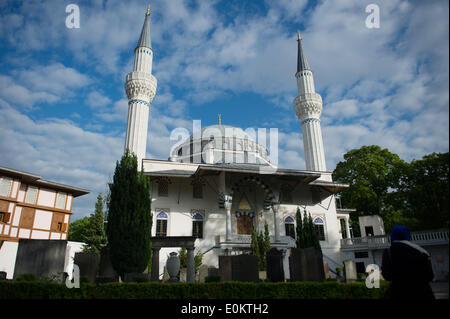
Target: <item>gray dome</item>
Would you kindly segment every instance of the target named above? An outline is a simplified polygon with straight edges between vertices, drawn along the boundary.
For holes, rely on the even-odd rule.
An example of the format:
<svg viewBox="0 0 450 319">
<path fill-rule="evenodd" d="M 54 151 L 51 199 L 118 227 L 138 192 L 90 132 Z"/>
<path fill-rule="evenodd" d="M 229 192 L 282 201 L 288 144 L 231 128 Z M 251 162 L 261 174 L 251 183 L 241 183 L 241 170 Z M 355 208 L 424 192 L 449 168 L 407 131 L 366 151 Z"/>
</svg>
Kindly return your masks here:
<svg viewBox="0 0 450 319">
<path fill-rule="evenodd" d="M 255 141 L 256 131 L 249 130 L 248 133 L 240 128 L 227 125 L 218 124 L 205 127 L 199 132 L 194 133 L 188 140 L 174 149 L 169 160 L 175 161 L 193 163 L 218 163 L 250 164 L 248 163 L 259 164 L 268 164 L 268 152 L 266 148 Z"/>
</svg>

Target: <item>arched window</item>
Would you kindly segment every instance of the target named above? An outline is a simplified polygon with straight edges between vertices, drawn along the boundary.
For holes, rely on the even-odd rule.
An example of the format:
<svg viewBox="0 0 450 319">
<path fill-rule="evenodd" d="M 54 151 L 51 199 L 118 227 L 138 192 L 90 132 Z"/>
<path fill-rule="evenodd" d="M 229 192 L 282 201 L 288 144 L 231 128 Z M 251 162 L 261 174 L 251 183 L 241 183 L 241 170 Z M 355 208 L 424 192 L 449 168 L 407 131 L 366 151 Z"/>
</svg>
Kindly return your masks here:
<svg viewBox="0 0 450 319">
<path fill-rule="evenodd" d="M 162 211 L 161 211 L 157 214 L 156 219 L 157 217 L 156 230 L 156 237 L 166 237 L 167 235 L 167 226 L 168 216 L 166 212 Z"/>
<path fill-rule="evenodd" d="M 285 218 L 285 226 L 286 236 L 289 236 L 295 239 L 295 228 L 294 219 L 290 216 L 289 216 Z"/>
<path fill-rule="evenodd" d="M 313 221 L 315 227 L 320 241 L 325 241 L 324 220 L 323 222 L 323 219 L 319 217 L 316 217 Z"/>
<path fill-rule="evenodd" d="M 197 212 L 195 212 L 192 217 L 192 236 L 194 237 L 201 238 L 199 239 L 203 238 L 203 216 L 201 213 Z"/>
</svg>

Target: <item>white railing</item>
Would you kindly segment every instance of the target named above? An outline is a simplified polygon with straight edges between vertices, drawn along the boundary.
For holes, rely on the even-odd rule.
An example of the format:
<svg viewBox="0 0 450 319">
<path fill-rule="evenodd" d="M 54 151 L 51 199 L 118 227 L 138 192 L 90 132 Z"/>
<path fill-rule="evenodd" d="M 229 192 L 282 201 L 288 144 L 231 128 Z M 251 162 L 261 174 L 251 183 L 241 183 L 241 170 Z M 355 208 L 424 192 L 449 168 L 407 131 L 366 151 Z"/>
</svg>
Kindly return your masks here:
<svg viewBox="0 0 450 319">
<path fill-rule="evenodd" d="M 216 236 L 216 246 L 227 245 L 232 245 L 243 247 L 250 247 L 251 243 L 251 235 L 240 235 L 234 234 L 230 236 L 230 240 L 228 242 L 225 235 L 220 235 Z M 274 235 L 270 237 L 271 246 L 275 246 L 280 245 L 288 247 L 295 247 L 296 244 L 295 239 L 289 236 L 280 236 L 280 241 L 276 243 Z"/>
<path fill-rule="evenodd" d="M 361 237 L 341 239 L 341 248 L 346 249 L 357 249 L 361 248 L 370 249 L 379 249 L 386 248 L 390 246 L 390 235 L 382 235 L 380 236 L 375 236 Z M 421 245 L 431 245 L 448 244 L 449 240 L 449 230 L 437 230 L 435 231 L 431 231 L 411 232 L 411 242 Z"/>
</svg>

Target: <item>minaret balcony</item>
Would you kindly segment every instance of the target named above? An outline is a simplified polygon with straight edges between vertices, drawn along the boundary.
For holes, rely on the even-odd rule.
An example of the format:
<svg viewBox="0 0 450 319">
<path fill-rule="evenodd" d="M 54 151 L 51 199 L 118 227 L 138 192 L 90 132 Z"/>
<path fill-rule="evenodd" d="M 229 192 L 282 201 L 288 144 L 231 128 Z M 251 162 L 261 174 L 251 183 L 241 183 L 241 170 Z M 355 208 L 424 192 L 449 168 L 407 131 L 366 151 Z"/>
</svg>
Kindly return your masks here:
<svg viewBox="0 0 450 319">
<path fill-rule="evenodd" d="M 306 94 L 301 94 L 294 99 L 294 106 L 296 113 L 300 120 L 313 117 L 314 118 L 320 118 L 322 111 L 322 99 L 320 95 L 316 93 L 304 93 Z"/>
<path fill-rule="evenodd" d="M 129 73 L 126 77 L 126 84 L 125 86 L 127 95 L 129 100 L 137 99 L 141 99 L 149 103 L 152 101 L 156 93 L 157 85 L 157 80 L 151 73 L 141 72 L 138 71 Z"/>
</svg>

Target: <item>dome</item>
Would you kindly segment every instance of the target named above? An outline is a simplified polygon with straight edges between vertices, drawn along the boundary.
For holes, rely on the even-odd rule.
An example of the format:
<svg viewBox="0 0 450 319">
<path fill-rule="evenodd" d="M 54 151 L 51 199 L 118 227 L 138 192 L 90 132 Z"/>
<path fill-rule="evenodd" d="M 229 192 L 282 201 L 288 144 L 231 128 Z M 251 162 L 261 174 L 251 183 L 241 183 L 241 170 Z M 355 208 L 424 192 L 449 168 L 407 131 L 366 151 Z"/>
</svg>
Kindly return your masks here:
<svg viewBox="0 0 450 319">
<path fill-rule="evenodd" d="M 248 129 L 245 131 L 240 128 L 227 125 L 218 124 L 205 127 L 199 132 L 195 132 L 185 142 L 173 149 L 170 160 L 179 162 L 192 163 L 223 164 L 223 163 L 244 164 L 268 164 L 268 152 L 266 148 L 256 142 L 257 131 L 253 129 Z"/>
</svg>

